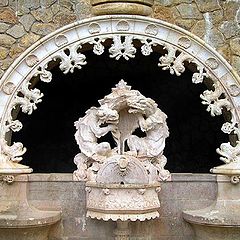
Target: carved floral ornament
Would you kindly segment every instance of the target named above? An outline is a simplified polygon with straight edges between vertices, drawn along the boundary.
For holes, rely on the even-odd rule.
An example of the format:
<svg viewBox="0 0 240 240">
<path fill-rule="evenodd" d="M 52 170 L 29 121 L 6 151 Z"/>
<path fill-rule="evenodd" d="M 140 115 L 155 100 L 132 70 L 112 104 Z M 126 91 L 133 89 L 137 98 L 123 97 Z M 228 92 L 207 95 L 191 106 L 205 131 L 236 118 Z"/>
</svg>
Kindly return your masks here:
<svg viewBox="0 0 240 240">
<path fill-rule="evenodd" d="M 218 53 L 209 47 L 201 40 L 184 30 L 176 26 L 161 21 L 139 16 L 104 16 L 92 18 L 69 25 L 42 39 L 24 53 L 12 65 L 4 75 L 1 80 L 0 96 L 1 98 L 0 113 L 1 120 L 0 131 L 0 145 L 1 161 L 10 161 L 17 162 L 21 161 L 23 155 L 26 150 L 21 143 L 14 143 L 9 146 L 5 139 L 7 131 L 18 131 L 23 127 L 20 121 L 12 118 L 12 110 L 19 106 L 24 113 L 31 114 L 37 108 L 37 104 L 41 102 L 43 95 L 39 89 L 30 87 L 30 81 L 34 76 L 38 76 L 40 80 L 47 83 L 51 82 L 52 76 L 51 72 L 48 68 L 48 63 L 54 60 L 60 60 L 59 68 L 64 74 L 71 73 L 76 69 L 81 69 L 88 63 L 82 47 L 86 43 L 91 44 L 93 51 L 96 55 L 100 55 L 105 51 L 109 51 L 109 57 L 113 58 L 117 60 L 121 58 L 127 60 L 135 57 L 137 51 L 141 51 L 144 56 L 148 56 L 154 51 L 154 47 L 160 45 L 165 49 L 166 53 L 162 55 L 159 54 L 159 62 L 155 63 L 162 69 L 178 76 L 184 73 L 185 69 L 185 63 L 191 63 L 195 65 L 197 70 L 193 73 L 192 80 L 194 84 L 202 83 L 205 78 L 210 78 L 213 83 L 212 89 L 204 91 L 200 97 L 208 112 L 213 116 L 220 115 L 226 109 L 231 112 L 232 118 L 230 122 L 224 124 L 222 130 L 227 133 L 239 132 L 239 113 L 240 103 L 239 96 L 240 92 L 239 83 L 239 79 L 230 66 Z M 222 156 L 221 159 L 226 163 L 236 161 L 240 161 L 240 145 L 237 141 L 236 147 L 228 143 L 223 143 L 217 151 Z M 111 45 L 108 49 L 103 43 L 108 39 L 113 40 Z M 141 44 L 140 49 L 135 46 L 134 40 L 138 40 Z"/>
</svg>

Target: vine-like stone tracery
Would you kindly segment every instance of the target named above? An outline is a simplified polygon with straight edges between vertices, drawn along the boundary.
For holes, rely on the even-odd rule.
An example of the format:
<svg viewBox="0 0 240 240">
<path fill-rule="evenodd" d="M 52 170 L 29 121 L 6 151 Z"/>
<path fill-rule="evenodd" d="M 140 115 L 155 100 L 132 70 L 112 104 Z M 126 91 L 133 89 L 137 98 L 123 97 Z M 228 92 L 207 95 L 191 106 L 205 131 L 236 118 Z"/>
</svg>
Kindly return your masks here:
<svg viewBox="0 0 240 240">
<path fill-rule="evenodd" d="M 238 79 L 227 62 L 213 50 L 209 48 L 199 39 L 194 37 L 184 30 L 170 24 L 144 17 L 128 16 L 109 16 L 107 17 L 98 17 L 76 23 L 59 30 L 42 40 L 38 42 L 19 58 L 6 73 L 1 80 L 1 90 L 0 95 L 1 99 L 0 112 L 1 121 L 0 144 L 0 161 L 20 162 L 26 150 L 21 143 L 13 143 L 13 145 L 8 145 L 6 138 L 6 133 L 10 131 L 19 131 L 22 127 L 21 122 L 13 118 L 12 114 L 12 110 L 19 106 L 24 113 L 30 114 L 37 108 L 37 104 L 42 101 L 43 94 L 37 88 L 31 88 L 30 80 L 35 76 L 39 76 L 40 80 L 47 83 L 51 82 L 52 78 L 52 74 L 48 69 L 48 63 L 54 60 L 60 60 L 59 67 L 65 74 L 73 72 L 76 68 L 80 69 L 87 64 L 87 60 L 84 54 L 82 46 L 87 43 L 92 45 L 93 52 L 97 55 L 101 55 L 106 49 L 104 43 L 107 39 L 111 39 L 112 43 L 108 50 L 111 58 L 128 60 L 135 57 L 135 55 L 138 50 L 133 40 L 137 40 L 141 42 L 140 50 L 143 56 L 148 56 L 154 51 L 153 47 L 157 46 L 161 46 L 166 50 L 166 54 L 159 56 L 158 66 L 172 74 L 179 76 L 185 71 L 185 62 L 192 63 L 196 66 L 197 71 L 193 73 L 192 82 L 196 84 L 204 82 L 204 78 L 210 78 L 213 83 L 213 89 L 204 91 L 201 95 L 202 103 L 207 106 L 207 110 L 212 116 L 221 115 L 224 108 L 231 112 L 232 116 L 231 122 L 227 123 L 223 126 L 223 131 L 227 133 L 237 132 L 239 128 L 239 115 L 238 110 L 240 106 L 239 95 L 240 91 Z M 235 147 L 229 143 L 223 143 L 217 151 L 222 155 L 221 159 L 226 163 L 239 160 L 239 143 Z M 228 131 L 225 130 L 229 124 Z"/>
</svg>

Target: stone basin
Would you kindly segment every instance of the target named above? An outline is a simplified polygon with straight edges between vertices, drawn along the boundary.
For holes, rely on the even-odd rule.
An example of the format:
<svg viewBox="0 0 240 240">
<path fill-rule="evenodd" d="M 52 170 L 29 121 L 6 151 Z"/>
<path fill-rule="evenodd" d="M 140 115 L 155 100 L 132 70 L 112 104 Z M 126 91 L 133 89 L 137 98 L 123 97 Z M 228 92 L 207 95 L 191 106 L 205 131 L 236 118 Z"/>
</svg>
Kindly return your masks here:
<svg viewBox="0 0 240 240">
<path fill-rule="evenodd" d="M 158 209 L 160 208 L 160 203 L 158 197 L 158 193 L 160 190 L 160 183 L 148 184 L 108 184 L 103 184 L 92 182 L 86 182 L 87 202 L 87 216 L 92 218 L 101 219 L 105 221 L 111 220 L 115 221 L 119 220 L 124 221 L 131 220 L 129 221 L 134 221 L 138 220 L 142 221 L 152 219 L 159 217 Z"/>
<path fill-rule="evenodd" d="M 37 209 L 29 204 L 27 197 L 28 193 L 28 175 L 25 174 L 21 175 L 14 175 L 17 181 L 5 183 L 1 185 L 0 208 L 0 240 L 48 240 L 49 233 L 52 226 L 59 222 L 61 218 L 61 212 L 57 211 L 42 211 Z"/>
</svg>

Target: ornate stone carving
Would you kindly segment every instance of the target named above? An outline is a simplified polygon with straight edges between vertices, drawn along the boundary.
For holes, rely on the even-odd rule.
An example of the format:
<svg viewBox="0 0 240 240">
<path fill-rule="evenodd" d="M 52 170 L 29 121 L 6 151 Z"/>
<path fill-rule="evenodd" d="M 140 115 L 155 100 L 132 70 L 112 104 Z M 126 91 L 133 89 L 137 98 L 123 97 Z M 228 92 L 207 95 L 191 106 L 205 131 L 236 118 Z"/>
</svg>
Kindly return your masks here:
<svg viewBox="0 0 240 240">
<path fill-rule="evenodd" d="M 99 26 L 100 25 L 94 22 L 90 24 L 89 23 L 88 30 L 90 34 L 96 34 L 100 32 L 101 31 L 101 27 Z"/>
<path fill-rule="evenodd" d="M 158 27 L 157 26 L 153 24 L 149 24 L 145 29 L 145 33 L 147 34 L 156 36 L 158 33 Z"/>
<path fill-rule="evenodd" d="M 127 60 L 129 60 L 129 58 L 133 58 L 135 57 L 136 49 L 133 45 L 132 40 L 133 40 L 133 36 L 125 36 L 124 39 L 126 40 L 122 41 L 121 38 L 121 36 L 114 36 L 113 39 L 113 43 L 109 50 L 111 59 L 112 58 L 116 58 L 114 59 L 118 60 L 122 57 L 126 59 Z"/>
<path fill-rule="evenodd" d="M 185 48 L 189 48 L 191 45 L 191 40 L 188 38 L 184 36 L 182 37 L 180 37 L 178 41 L 178 45 L 181 46 Z"/>
<path fill-rule="evenodd" d="M 8 95 L 12 94 L 16 87 L 14 83 L 10 82 L 8 82 L 4 84 L 3 87 L 3 92 L 7 94 Z"/>
<path fill-rule="evenodd" d="M 231 108 L 231 105 L 229 101 L 224 97 L 225 98 L 221 98 L 223 94 L 224 91 L 223 91 L 222 87 L 219 82 L 216 82 L 213 84 L 214 90 L 207 90 L 203 92 L 200 96 L 203 101 L 202 100 L 202 104 L 207 105 L 208 105 L 207 110 L 209 113 L 210 111 L 211 116 L 221 115 L 222 113 L 223 108 L 225 108 L 228 110 L 232 109 Z"/>
<path fill-rule="evenodd" d="M 81 152 L 75 156 L 74 161 L 78 168 L 74 173 L 74 180 L 80 180 L 87 181 L 86 186 L 91 188 L 91 191 L 87 191 L 87 207 L 88 211 L 87 216 L 100 219 L 109 220 L 143 220 L 157 217 L 159 213 L 155 210 L 160 207 L 157 193 L 159 189 L 159 181 L 166 180 L 170 177 L 170 172 L 164 169 L 167 160 L 163 153 L 165 145 L 165 140 L 168 136 L 168 128 L 166 122 L 167 116 L 158 108 L 156 103 L 152 99 L 144 97 L 139 91 L 133 90 L 122 80 L 112 89 L 112 93 L 99 100 L 100 107 L 93 107 L 86 111 L 86 115 L 75 122 L 76 131 L 75 138 L 80 148 Z M 99 138 L 111 132 L 112 137 L 116 144 L 116 147 L 112 149 L 109 142 L 99 142 Z M 139 137 L 133 133 L 138 128 L 147 135 L 144 137 Z M 139 209 L 144 214 L 139 214 Z"/>
<path fill-rule="evenodd" d="M 120 159 L 116 160 L 116 153 L 121 155 L 126 153 L 143 161 L 149 173 L 158 172 L 158 178 L 165 180 L 169 177 L 169 172 L 164 169 L 166 163 L 166 159 L 163 155 L 163 151 L 165 146 L 165 140 L 168 136 L 168 130 L 166 122 L 167 117 L 161 110 L 157 108 L 157 104 L 152 100 L 145 97 L 137 91 L 133 90 L 122 80 L 112 89 L 112 93 L 106 96 L 100 102 L 100 107 L 93 107 L 89 109 L 84 117 L 75 122 L 76 131 L 75 138 L 82 152 L 76 155 L 74 161 L 78 167 L 77 171 L 73 174 L 77 180 L 95 180 L 97 173 L 104 162 L 109 158 L 109 163 L 117 161 L 119 163 L 119 172 L 121 176 L 125 176 L 128 167 L 131 167 L 131 161 L 124 157 L 120 157 Z M 111 149 L 110 144 L 106 142 L 97 143 L 99 138 L 107 134 L 110 131 L 117 145 L 117 149 Z M 141 138 L 133 134 L 137 127 L 146 133 L 146 137 Z M 126 143 L 128 147 L 130 151 L 126 151 Z M 88 161 L 92 161 L 90 168 Z M 135 162 L 133 167 L 137 169 Z M 99 172 L 99 175 L 107 175 Z M 144 176 L 144 172 L 138 175 Z M 102 126 L 104 124 L 107 126 Z"/>
<path fill-rule="evenodd" d="M 231 95 L 232 96 L 236 97 L 239 96 L 240 92 L 240 90 L 239 86 L 238 86 L 234 84 L 233 84 L 228 87 L 230 88 L 228 88 Z"/>
<path fill-rule="evenodd" d="M 26 62 L 29 67 L 32 67 L 39 62 L 39 60 L 37 56 L 32 54 L 32 55 L 27 56 L 26 58 Z"/>
<path fill-rule="evenodd" d="M 232 162 L 240 162 L 240 144 L 239 140 L 238 140 L 236 145 L 234 146 L 232 146 L 230 142 L 226 143 L 222 143 L 218 149 L 216 150 L 218 154 L 220 154 L 221 155 L 220 160 L 228 164 Z M 222 129 L 223 132 L 229 134 L 233 133 L 237 135 L 238 139 L 239 139 L 240 139 L 240 130 L 238 124 L 235 122 L 227 122 L 223 124 Z"/>
<path fill-rule="evenodd" d="M 206 65 L 210 67 L 210 68 L 214 70 L 214 69 L 218 68 L 219 64 L 215 58 L 208 58 L 206 61 Z"/>
<path fill-rule="evenodd" d="M 84 54 L 78 53 L 78 49 L 82 47 L 78 45 L 80 44 L 73 44 L 66 49 L 59 52 L 53 57 L 54 60 L 59 59 L 61 60 L 59 67 L 63 72 L 65 74 L 67 74 L 69 72 L 73 73 L 73 72 L 75 68 L 80 69 L 82 68 L 82 66 L 87 64 L 87 62 L 85 60 L 86 58 Z"/>
<path fill-rule="evenodd" d="M 88 42 L 93 45 L 93 51 L 96 55 L 100 55 L 104 53 L 105 48 L 102 43 L 103 42 L 105 41 L 105 38 L 98 38 L 96 39 L 91 40 L 93 41 Z"/>
<path fill-rule="evenodd" d="M 68 42 L 68 41 L 67 37 L 61 34 L 55 37 L 55 42 L 57 46 L 61 46 L 67 44 Z"/>
<path fill-rule="evenodd" d="M 9 130 L 19 131 L 22 126 L 20 122 L 12 119 L 12 109 L 19 105 L 27 106 L 29 102 L 29 99 L 22 90 L 22 85 L 26 84 L 34 76 L 39 76 L 42 81 L 46 82 L 50 82 L 52 78 L 51 72 L 47 68 L 47 64 L 54 59 L 60 59 L 61 63 L 60 68 L 64 73 L 73 72 L 75 68 L 79 69 L 86 64 L 85 57 L 81 52 L 81 45 L 91 42 L 94 52 L 99 55 L 103 53 L 104 49 L 103 40 L 108 39 L 113 39 L 113 43 L 110 49 L 110 56 L 116 59 L 123 57 L 127 60 L 130 58 L 134 58 L 137 50 L 133 40 L 138 40 L 142 43 L 141 50 L 142 54 L 147 56 L 153 51 L 152 47 L 156 45 L 164 46 L 167 52 L 164 56 L 160 56 L 159 62 L 159 66 L 173 74 L 181 75 L 185 69 L 184 63 L 190 62 L 196 65 L 197 69 L 192 78 L 193 83 L 202 83 L 205 77 L 212 78 L 214 72 L 214 83 L 219 82 L 222 90 L 223 94 L 216 98 L 213 95 L 219 90 L 213 89 L 203 94 L 203 102 L 209 106 L 209 111 L 215 115 L 222 113 L 219 109 L 226 107 L 230 110 L 233 117 L 239 122 L 240 117 L 239 110 L 239 78 L 234 74 L 230 65 L 219 55 L 212 49 L 207 46 L 202 47 L 202 42 L 190 34 L 175 26 L 173 27 L 164 22 L 142 17 L 134 16 L 125 16 L 122 18 L 119 16 L 113 16 L 107 19 L 105 16 L 86 20 L 71 24 L 62 31 L 58 31 L 50 36 L 45 38 L 45 41 L 40 40 L 34 46 L 30 47 L 31 55 L 37 56 L 27 64 L 26 59 L 29 55 L 29 51 L 23 53 L 17 61 L 17 64 L 13 64 L 3 76 L 1 80 L 1 89 L 5 94 L 1 95 L 4 99 L 3 110 L 0 117 L 1 121 L 1 129 L 0 134 L 1 140 L 5 140 L 6 134 Z M 122 21 L 126 21 L 135 28 L 130 28 L 126 34 L 120 32 L 113 26 Z M 189 39 L 194 44 L 186 44 L 187 48 L 181 48 L 176 45 L 176 39 L 179 39 L 179 34 Z M 62 44 L 57 50 L 55 39 L 61 39 L 65 42 L 61 36 L 68 35 L 68 41 L 64 50 Z M 5 89 L 4 84 L 12 81 L 13 78 L 16 89 L 12 92 Z M 35 109 L 38 97 L 36 96 L 36 100 L 30 100 L 31 112 L 27 107 L 23 107 L 29 114 Z M 201 54 L 197 54 L 195 46 L 201 49 Z M 222 79 L 222 72 L 226 72 L 227 78 Z M 219 106 L 215 110 L 211 110 L 214 104 Z M 39 52 L 41 48 L 50 50 Z M 218 64 L 219 71 L 214 71 L 217 65 Z M 25 67 L 27 73 L 21 74 Z M 76 30 L 85 34 L 76 34 Z M 6 153 L 0 151 L 4 158 Z M 210 98 L 216 99 L 210 103 Z M 42 95 L 39 91 L 36 95 Z M 189 43 L 186 39 L 183 41 Z M 206 62 L 206 56 L 209 56 Z M 11 95 L 7 96 L 8 92 Z M 169 38 L 170 35 L 174 37 Z"/>
<path fill-rule="evenodd" d="M 141 51 L 144 56 L 146 56 L 150 55 L 153 51 L 152 46 L 156 46 L 157 44 L 153 42 L 154 41 L 147 39 L 143 39 L 145 40 L 141 40 L 141 44 L 142 42 L 143 44 L 141 47 Z"/>
<path fill-rule="evenodd" d="M 128 31 L 130 28 L 129 23 L 126 21 L 124 20 L 122 20 L 118 22 L 116 27 L 118 31 Z"/>
</svg>

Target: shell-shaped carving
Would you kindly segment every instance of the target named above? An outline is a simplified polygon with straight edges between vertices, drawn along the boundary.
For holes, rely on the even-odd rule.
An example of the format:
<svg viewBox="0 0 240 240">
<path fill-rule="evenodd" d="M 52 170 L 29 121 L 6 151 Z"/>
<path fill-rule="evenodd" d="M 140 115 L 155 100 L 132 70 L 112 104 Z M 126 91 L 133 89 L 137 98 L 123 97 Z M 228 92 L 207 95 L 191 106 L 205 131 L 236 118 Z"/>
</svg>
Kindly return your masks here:
<svg viewBox="0 0 240 240">
<path fill-rule="evenodd" d="M 100 32 L 101 30 L 101 29 L 100 25 L 94 22 L 92 23 L 88 26 L 88 30 L 90 34 L 95 34 Z"/>
<path fill-rule="evenodd" d="M 14 83 L 10 82 L 8 82 L 4 84 L 2 89 L 5 94 L 10 95 L 12 94 L 16 87 Z"/>
<path fill-rule="evenodd" d="M 156 36 L 158 33 L 158 27 L 157 26 L 153 24 L 150 24 L 146 27 L 145 32 L 147 34 Z"/>
<path fill-rule="evenodd" d="M 26 60 L 26 64 L 30 67 L 32 67 L 39 62 L 39 60 L 37 56 L 32 54 L 28 56 L 27 55 L 25 62 Z"/>
<path fill-rule="evenodd" d="M 191 40 L 188 38 L 184 36 L 182 37 L 180 37 L 178 41 L 178 45 L 183 47 L 187 49 L 188 48 L 191 46 Z"/>
<path fill-rule="evenodd" d="M 122 20 L 118 22 L 116 27 L 118 31 L 128 31 L 130 28 L 129 23 L 126 21 L 124 20 Z"/>
<path fill-rule="evenodd" d="M 236 97 L 237 96 L 240 94 L 240 89 L 237 85 L 233 84 L 228 87 L 230 88 L 228 88 L 231 95 L 232 96 Z"/>
<path fill-rule="evenodd" d="M 62 35 L 58 35 L 55 39 L 55 43 L 57 46 L 61 46 L 68 43 L 68 41 L 67 37 L 61 34 Z"/>
<path fill-rule="evenodd" d="M 215 58 L 208 58 L 205 63 L 206 63 L 206 65 L 212 69 L 216 69 L 219 65 L 219 64 Z"/>
</svg>

